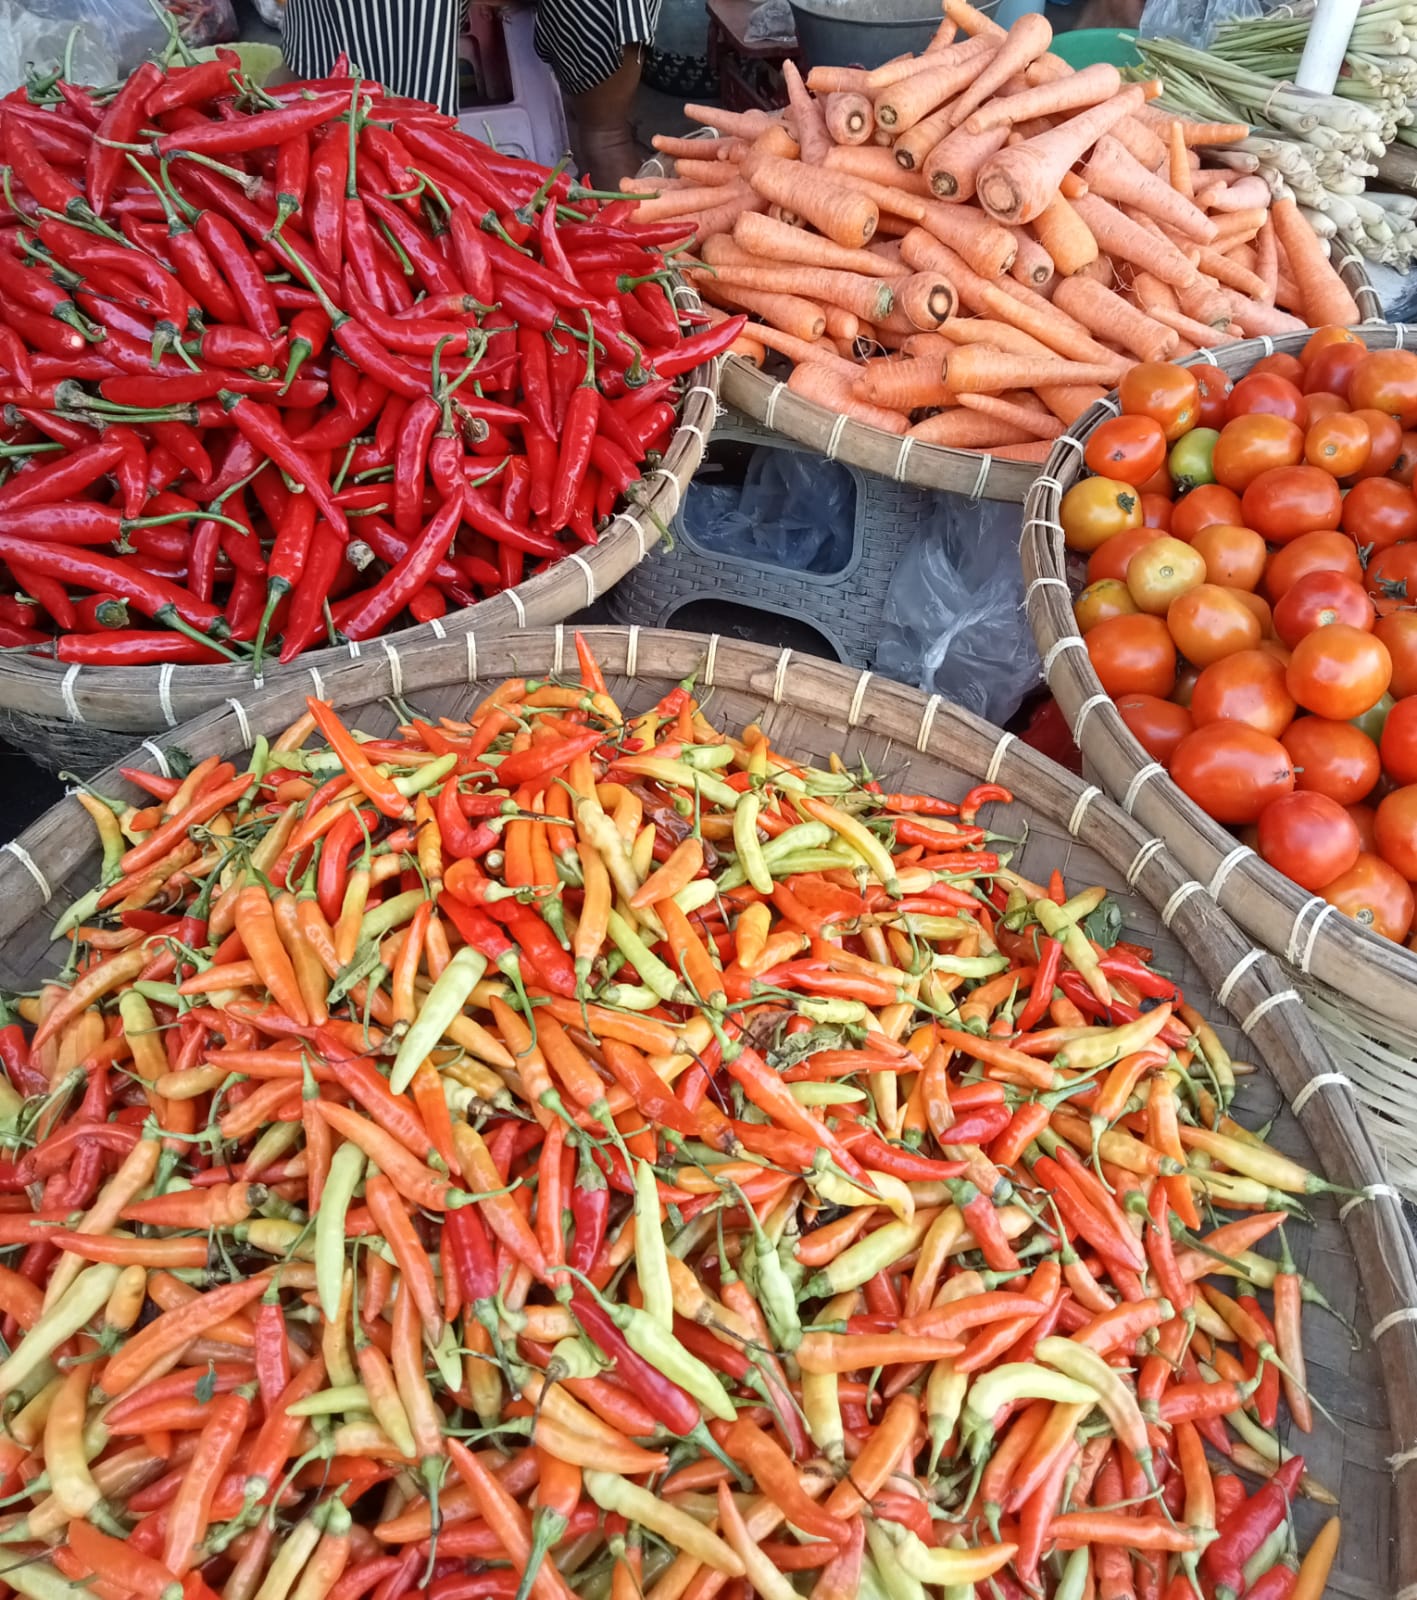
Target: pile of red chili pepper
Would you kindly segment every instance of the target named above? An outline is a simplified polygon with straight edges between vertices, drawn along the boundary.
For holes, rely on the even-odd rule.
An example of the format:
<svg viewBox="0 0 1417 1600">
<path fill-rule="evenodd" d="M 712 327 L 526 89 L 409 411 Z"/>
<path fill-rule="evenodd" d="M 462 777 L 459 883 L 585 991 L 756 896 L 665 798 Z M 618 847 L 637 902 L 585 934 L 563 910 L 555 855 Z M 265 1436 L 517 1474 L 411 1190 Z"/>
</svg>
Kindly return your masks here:
<svg viewBox="0 0 1417 1600">
<path fill-rule="evenodd" d="M 587 544 L 670 439 L 680 378 L 732 341 L 736 325 L 688 331 L 674 310 L 666 254 L 684 228 L 634 224 L 630 202 L 575 185 L 565 173 L 496 152 L 423 103 L 391 96 L 338 62 L 331 78 L 263 90 L 242 76 L 232 51 L 169 71 L 148 63 L 106 98 L 60 79 L 33 84 L 0 100 L 0 392 L 5 408 L 0 437 L 0 647 L 49 646 L 66 662 L 106 665 L 260 659 L 277 641 L 282 662 L 326 641 L 367 639 L 405 621 L 426 622 L 506 588 Z"/>
<path fill-rule="evenodd" d="M 1112 914 L 1102 892 L 1029 882 L 1011 870 L 976 813 L 1009 794 L 990 784 L 953 803 L 883 789 L 863 772 L 798 765 L 752 726 L 737 740 L 712 728 L 687 683 L 627 720 L 582 641 L 580 682 L 509 680 L 460 721 L 408 718 L 392 738 L 363 738 L 319 702 L 242 768 L 209 756 L 181 778 L 131 772 L 148 805 L 81 796 L 105 846 L 101 881 L 60 920 L 72 958 L 0 1031 L 6 1074 L 0 1280 L 4 1580 L 31 1600 L 71 1600 L 73 1582 L 108 1600 L 394 1600 L 425 1586 L 436 1600 L 747 1600 L 924 1600 L 925 1595 L 1319 1600 L 1339 1539 L 1334 1518 L 1299 1561 L 1290 1501 L 1325 1495 L 1275 1433 L 1281 1407 L 1310 1427 L 1299 1309 L 1323 1296 L 1293 1268 L 1283 1229 L 1324 1182 L 1227 1117 L 1237 1070 L 1211 1028 L 1133 944 L 1092 937 Z"/>
</svg>

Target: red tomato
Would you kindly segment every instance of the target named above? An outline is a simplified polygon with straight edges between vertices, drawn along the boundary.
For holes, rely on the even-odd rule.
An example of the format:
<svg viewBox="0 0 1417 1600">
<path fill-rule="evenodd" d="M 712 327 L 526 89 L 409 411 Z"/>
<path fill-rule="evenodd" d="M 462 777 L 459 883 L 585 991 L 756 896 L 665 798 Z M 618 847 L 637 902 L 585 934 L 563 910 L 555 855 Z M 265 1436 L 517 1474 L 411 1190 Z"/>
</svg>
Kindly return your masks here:
<svg viewBox="0 0 1417 1600">
<path fill-rule="evenodd" d="M 1400 605 L 1417 605 L 1417 543 L 1405 542 L 1379 550 L 1369 562 L 1365 576 L 1366 591 L 1377 601 L 1390 601 Z"/>
<path fill-rule="evenodd" d="M 1417 427 L 1417 353 L 1404 349 L 1395 348 L 1369 352 L 1355 367 L 1349 386 L 1349 400 L 1355 409 L 1370 408 L 1383 412 L 1398 420 L 1403 428 Z"/>
<path fill-rule="evenodd" d="M 1226 419 L 1225 410 L 1232 383 L 1228 376 L 1217 366 L 1207 365 L 1193 369 L 1199 396 L 1198 414 L 1193 425 L 1216 429 L 1222 428 Z"/>
<path fill-rule="evenodd" d="M 1195 374 L 1189 369 L 1161 362 L 1143 362 L 1129 369 L 1119 383 L 1118 396 L 1124 416 L 1151 418 L 1162 427 L 1166 441 L 1171 443 L 1199 423 L 1200 388 Z"/>
<path fill-rule="evenodd" d="M 1335 344 L 1320 352 L 1306 364 L 1303 388 L 1306 393 L 1321 391 L 1336 393 L 1347 400 L 1353 373 L 1367 354 L 1365 347 L 1356 341 Z"/>
<path fill-rule="evenodd" d="M 1227 422 L 1243 415 L 1262 414 L 1279 416 L 1297 424 L 1304 421 L 1304 396 L 1294 381 L 1270 372 L 1260 372 L 1252 369 L 1251 373 L 1240 379 L 1232 390 L 1226 404 Z"/>
<path fill-rule="evenodd" d="M 1390 780 L 1399 785 L 1417 784 L 1417 696 L 1396 701 L 1388 715 L 1381 735 L 1380 752 L 1383 769 Z"/>
<path fill-rule="evenodd" d="M 1323 420 L 1334 415 L 1345 414 L 1350 410 L 1344 397 L 1325 391 L 1316 391 L 1305 396 L 1305 411 L 1303 422 L 1307 430 Z"/>
<path fill-rule="evenodd" d="M 1140 527 L 1114 535 L 1093 551 L 1088 561 L 1087 576 L 1089 585 L 1106 578 L 1113 578 L 1124 581 L 1131 559 L 1136 553 L 1158 537 L 1157 529 Z"/>
<path fill-rule="evenodd" d="M 1261 630 L 1261 648 L 1272 644 L 1276 650 L 1285 649 L 1273 636 L 1273 622 L 1271 609 L 1267 601 L 1261 596 L 1253 592 L 1239 588 L 1230 587 L 1225 591 L 1235 597 L 1250 610 L 1258 622 Z"/>
<path fill-rule="evenodd" d="M 1321 468 L 1307 465 L 1271 468 L 1252 480 L 1244 491 L 1242 502 L 1244 522 L 1272 543 L 1281 545 L 1289 543 L 1303 534 L 1335 527 L 1344 511 L 1344 501 L 1335 479 Z"/>
<path fill-rule="evenodd" d="M 1295 385 L 1301 382 L 1304 370 L 1301 359 L 1286 353 L 1276 352 L 1258 360 L 1249 370 L 1248 376 L 1267 374 L 1275 375 Z"/>
<path fill-rule="evenodd" d="M 1401 425 L 1386 413 L 1371 409 L 1355 409 L 1351 414 L 1362 421 L 1369 431 L 1370 447 L 1368 459 L 1355 475 L 1359 480 L 1386 475 L 1395 464 L 1401 452 L 1403 434 Z"/>
<path fill-rule="evenodd" d="M 1306 716 L 1294 720 L 1280 736 L 1294 763 L 1297 789 L 1323 794 L 1342 805 L 1353 805 L 1369 796 L 1380 777 L 1380 760 L 1377 746 L 1360 730 L 1348 722 Z"/>
<path fill-rule="evenodd" d="M 1390 476 L 1397 481 L 1410 487 L 1417 475 L 1417 432 L 1407 431 L 1402 434 L 1400 451 L 1390 470 Z"/>
<path fill-rule="evenodd" d="M 1376 811 L 1373 806 L 1366 804 L 1354 804 L 1346 808 L 1359 831 L 1362 853 L 1376 856 L 1376 842 L 1375 829 Z"/>
<path fill-rule="evenodd" d="M 1185 658 L 1203 669 L 1238 651 L 1246 651 L 1258 645 L 1261 637 L 1261 622 L 1245 601 L 1248 595 L 1205 582 L 1190 588 L 1173 599 L 1166 613 L 1167 626 L 1175 643 Z"/>
<path fill-rule="evenodd" d="M 1167 444 L 1162 425 L 1150 417 L 1125 415 L 1105 420 L 1095 428 L 1086 445 L 1085 462 L 1092 472 L 1102 477 L 1139 487 L 1165 465 Z"/>
<path fill-rule="evenodd" d="M 1315 792 L 1293 792 L 1273 800 L 1261 813 L 1258 820 L 1258 848 L 1262 858 L 1301 886 L 1315 892 L 1352 867 L 1361 851 L 1357 826 L 1338 802 Z"/>
<path fill-rule="evenodd" d="M 1264 586 L 1269 598 L 1276 603 L 1299 578 L 1316 571 L 1338 572 L 1359 582 L 1363 580 L 1363 568 L 1352 540 L 1337 531 L 1322 530 L 1303 535 L 1272 555 L 1265 573 Z"/>
<path fill-rule="evenodd" d="M 1197 487 L 1175 504 L 1172 511 L 1170 531 L 1174 537 L 1191 542 L 1202 527 L 1213 524 L 1244 525 L 1241 501 L 1237 493 L 1218 484 L 1210 484 Z"/>
<path fill-rule="evenodd" d="M 1174 484 L 1167 465 L 1165 461 L 1139 488 L 1143 497 L 1160 496 L 1169 502 L 1174 495 Z"/>
<path fill-rule="evenodd" d="M 1114 699 L 1126 693 L 1142 693 L 1167 698 L 1175 683 L 1176 651 L 1163 618 L 1143 614 L 1115 616 L 1100 622 L 1090 630 L 1085 639 L 1087 651 L 1103 688 Z"/>
<path fill-rule="evenodd" d="M 1191 694 L 1190 713 L 1197 727 L 1220 721 L 1242 723 L 1277 739 L 1292 722 L 1296 708 L 1286 686 L 1284 665 L 1262 649 L 1245 649 L 1216 661 L 1202 670 Z"/>
<path fill-rule="evenodd" d="M 1159 531 L 1169 530 L 1172 514 L 1172 502 L 1168 495 L 1155 493 L 1143 492 L 1141 496 L 1141 504 L 1143 519 L 1143 528 Z"/>
<path fill-rule="evenodd" d="M 1358 546 L 1381 550 L 1399 542 L 1417 538 L 1417 502 L 1411 489 L 1384 478 L 1365 478 L 1354 485 L 1342 500 L 1341 519 L 1336 523 L 1324 523 L 1325 527 L 1338 526 L 1352 537 Z"/>
<path fill-rule="evenodd" d="M 1259 534 L 1248 528 L 1223 524 L 1211 524 L 1198 531 L 1191 542 L 1206 564 L 1206 581 L 1228 587 L 1250 590 L 1255 588 L 1263 574 L 1267 557 L 1265 541 Z"/>
<path fill-rule="evenodd" d="M 1414 913 L 1414 897 L 1411 885 L 1384 860 L 1374 853 L 1363 852 L 1349 870 L 1321 889 L 1323 897 L 1340 911 L 1374 932 L 1397 941 L 1405 938 L 1411 926 Z"/>
<path fill-rule="evenodd" d="M 1366 464 L 1371 448 L 1371 437 L 1363 421 L 1344 411 L 1309 422 L 1305 437 L 1305 460 L 1312 466 L 1323 470 L 1335 478 L 1345 478 L 1357 472 Z"/>
<path fill-rule="evenodd" d="M 1173 757 L 1170 772 L 1177 785 L 1214 819 L 1231 825 L 1255 822 L 1268 803 L 1293 789 L 1294 775 L 1288 755 L 1279 741 L 1241 723 L 1221 721 L 1202 726 L 1182 740 Z"/>
<path fill-rule="evenodd" d="M 1117 708 L 1128 729 L 1150 756 L 1163 765 L 1168 765 L 1180 741 L 1193 730 L 1192 715 L 1186 708 L 1155 696 L 1144 694 L 1127 694 L 1116 700 Z"/>
<path fill-rule="evenodd" d="M 1242 494 L 1252 482 L 1271 469 L 1296 465 L 1303 457 L 1303 432 L 1295 422 L 1276 416 L 1253 414 L 1239 417 L 1225 425 L 1214 448 L 1212 468 L 1216 482 Z"/>
<path fill-rule="evenodd" d="M 1388 649 L 1393 669 L 1389 688 L 1394 697 L 1400 699 L 1417 693 L 1417 611 L 1402 611 L 1377 619 L 1374 628 L 1375 636 L 1381 640 Z"/>
<path fill-rule="evenodd" d="M 1291 650 L 1301 638 L 1319 628 L 1343 622 L 1366 631 L 1372 629 L 1375 618 L 1374 607 L 1360 584 L 1341 574 L 1330 572 L 1317 572 L 1306 575 L 1291 586 L 1277 603 L 1274 612 L 1274 627 L 1277 635 Z"/>
<path fill-rule="evenodd" d="M 1391 791 L 1378 805 L 1375 821 L 1375 839 L 1380 857 L 1410 881 L 1417 877 L 1417 785 L 1409 785 Z"/>
<path fill-rule="evenodd" d="M 1307 371 L 1318 355 L 1331 346 L 1345 344 L 1358 346 L 1360 350 L 1366 348 L 1356 334 L 1349 328 L 1340 324 L 1327 324 L 1313 331 L 1303 347 L 1299 357 L 1301 368 Z"/>
<path fill-rule="evenodd" d="M 1391 675 L 1391 661 L 1386 648 L 1371 633 L 1340 622 L 1304 635 L 1295 646 L 1287 672 L 1288 689 L 1298 704 L 1314 714 L 1336 720 L 1346 720 L 1363 715 L 1386 692 Z"/>
</svg>

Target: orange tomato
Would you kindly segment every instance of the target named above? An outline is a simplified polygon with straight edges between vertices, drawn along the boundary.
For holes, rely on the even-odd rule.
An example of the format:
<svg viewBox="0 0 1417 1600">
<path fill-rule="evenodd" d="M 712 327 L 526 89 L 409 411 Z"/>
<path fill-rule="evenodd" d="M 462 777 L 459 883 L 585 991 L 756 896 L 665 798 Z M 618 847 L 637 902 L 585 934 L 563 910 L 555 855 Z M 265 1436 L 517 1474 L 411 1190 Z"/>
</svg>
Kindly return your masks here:
<svg viewBox="0 0 1417 1600">
<path fill-rule="evenodd" d="M 1298 704 L 1314 714 L 1334 720 L 1346 720 L 1361 716 L 1385 694 L 1391 677 L 1391 659 L 1382 643 L 1371 633 L 1343 623 L 1335 623 L 1305 635 L 1296 643 L 1287 672 L 1288 689 Z"/>
<path fill-rule="evenodd" d="M 1294 720 L 1280 736 L 1295 765 L 1297 788 L 1323 794 L 1345 806 L 1353 806 L 1369 797 L 1382 773 L 1379 752 L 1372 739 L 1350 722 L 1304 716 Z"/>
<path fill-rule="evenodd" d="M 1413 921 L 1414 909 L 1413 889 L 1400 873 L 1378 855 L 1365 850 L 1360 853 L 1353 866 L 1320 890 L 1325 900 L 1363 927 L 1396 941 L 1405 939 Z"/>
<path fill-rule="evenodd" d="M 1307 430 L 1322 420 L 1333 415 L 1347 413 L 1349 409 L 1346 401 L 1342 396 L 1326 391 L 1317 391 L 1305 395 L 1305 407 L 1303 423 Z"/>
<path fill-rule="evenodd" d="M 1253 479 L 1245 489 L 1242 501 L 1244 523 L 1275 544 L 1286 544 L 1305 533 L 1337 527 L 1346 506 L 1335 479 L 1320 467 L 1299 464 L 1294 466 L 1272 468 Z"/>
<path fill-rule="evenodd" d="M 1167 535 L 1162 535 L 1149 543 L 1135 554 L 1128 565 L 1126 583 L 1138 609 L 1153 615 L 1164 615 L 1177 596 L 1205 581 L 1205 562 L 1193 547 Z"/>
<path fill-rule="evenodd" d="M 1313 331 L 1299 355 L 1300 367 L 1307 370 L 1321 352 L 1335 344 L 1344 344 L 1362 346 L 1362 342 L 1352 330 L 1343 325 L 1327 324 Z"/>
<path fill-rule="evenodd" d="M 1363 422 L 1369 431 L 1370 447 L 1368 459 L 1355 475 L 1359 479 L 1382 476 L 1391 470 L 1401 453 L 1403 433 L 1401 424 L 1388 414 L 1372 409 L 1355 409 L 1352 414 Z"/>
<path fill-rule="evenodd" d="M 1272 602 L 1277 602 L 1298 579 L 1311 572 L 1334 570 L 1361 583 L 1363 576 L 1363 567 L 1353 541 L 1337 530 L 1321 530 L 1303 535 L 1272 554 L 1264 576 L 1264 590 Z"/>
<path fill-rule="evenodd" d="M 1239 651 L 1247 651 L 1258 645 L 1261 637 L 1260 623 L 1252 610 L 1241 600 L 1239 592 L 1203 582 L 1179 595 L 1167 610 L 1167 626 L 1178 648 L 1186 659 L 1203 669 Z"/>
<path fill-rule="evenodd" d="M 1141 526 L 1141 510 L 1139 494 L 1131 484 L 1095 476 L 1080 480 L 1063 495 L 1059 514 L 1067 548 L 1089 553 L 1114 535 Z"/>
<path fill-rule="evenodd" d="M 1142 527 L 1163 531 L 1169 529 L 1173 506 L 1168 493 L 1153 493 L 1143 490 L 1141 497 Z"/>
<path fill-rule="evenodd" d="M 1417 427 L 1417 353 L 1401 348 L 1370 351 L 1354 370 L 1349 386 L 1349 400 L 1355 409 L 1372 408 L 1393 417 L 1405 428 Z"/>
<path fill-rule="evenodd" d="M 1417 694 L 1417 611 L 1400 611 L 1380 618 L 1374 624 L 1374 634 L 1387 647 L 1392 664 L 1392 676 L 1389 688 L 1396 700 Z"/>
<path fill-rule="evenodd" d="M 1085 635 L 1099 623 L 1112 617 L 1133 614 L 1139 611 L 1125 583 L 1116 579 L 1103 579 L 1086 587 L 1074 602 L 1074 614 L 1080 634 Z"/>
<path fill-rule="evenodd" d="M 1375 822 L 1375 838 L 1379 856 L 1410 882 L 1417 877 L 1417 783 L 1396 789 L 1384 797 L 1377 807 Z"/>
<path fill-rule="evenodd" d="M 1162 427 L 1165 439 L 1172 442 L 1197 425 L 1199 418 L 1200 390 L 1196 374 L 1189 369 L 1162 362 L 1142 362 L 1132 367 L 1123 375 L 1118 388 L 1118 397 L 1124 416 L 1152 418 Z"/>
<path fill-rule="evenodd" d="M 1268 553 L 1263 536 L 1248 528 L 1225 524 L 1212 524 L 1198 530 L 1191 545 L 1203 557 L 1207 582 L 1253 591 L 1263 574 Z"/>
<path fill-rule="evenodd" d="M 1207 665 L 1196 680 L 1189 709 L 1197 727 L 1220 721 L 1241 722 L 1271 737 L 1279 737 L 1292 722 L 1296 708 L 1286 686 L 1284 666 L 1262 649 L 1244 649 Z"/>
<path fill-rule="evenodd" d="M 1260 475 L 1276 468 L 1296 465 L 1302 459 L 1304 434 L 1296 423 L 1281 417 L 1265 414 L 1248 414 L 1227 422 L 1215 445 L 1212 463 L 1213 474 L 1218 483 L 1240 494 Z"/>
<path fill-rule="evenodd" d="M 1124 415 L 1107 419 L 1094 429 L 1086 444 L 1085 461 L 1089 469 L 1100 476 L 1139 488 L 1163 468 L 1166 461 L 1166 437 L 1161 424 L 1149 416 Z"/>
<path fill-rule="evenodd" d="M 1243 516 L 1240 498 L 1234 491 L 1217 483 L 1201 486 L 1193 490 L 1176 503 L 1172 511 L 1170 531 L 1174 537 L 1190 543 L 1202 527 L 1212 524 L 1243 525 Z"/>
<path fill-rule="evenodd" d="M 1366 464 L 1371 448 L 1371 436 L 1362 419 L 1345 412 L 1323 416 L 1310 424 L 1305 435 L 1305 459 L 1307 463 L 1330 474 L 1335 478 L 1347 477 L 1357 472 Z"/>
</svg>

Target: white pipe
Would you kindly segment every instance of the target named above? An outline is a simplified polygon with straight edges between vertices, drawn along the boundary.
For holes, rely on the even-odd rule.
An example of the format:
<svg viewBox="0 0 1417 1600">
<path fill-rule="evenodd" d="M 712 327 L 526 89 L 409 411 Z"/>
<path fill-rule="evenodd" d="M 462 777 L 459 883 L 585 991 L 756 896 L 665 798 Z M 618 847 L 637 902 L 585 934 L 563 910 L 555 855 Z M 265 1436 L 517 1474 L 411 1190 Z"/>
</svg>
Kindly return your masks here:
<svg viewBox="0 0 1417 1600">
<path fill-rule="evenodd" d="M 1295 81 L 1299 88 L 1322 94 L 1331 94 L 1337 81 L 1349 40 L 1358 15 L 1360 0 L 1318 0 Z"/>
</svg>

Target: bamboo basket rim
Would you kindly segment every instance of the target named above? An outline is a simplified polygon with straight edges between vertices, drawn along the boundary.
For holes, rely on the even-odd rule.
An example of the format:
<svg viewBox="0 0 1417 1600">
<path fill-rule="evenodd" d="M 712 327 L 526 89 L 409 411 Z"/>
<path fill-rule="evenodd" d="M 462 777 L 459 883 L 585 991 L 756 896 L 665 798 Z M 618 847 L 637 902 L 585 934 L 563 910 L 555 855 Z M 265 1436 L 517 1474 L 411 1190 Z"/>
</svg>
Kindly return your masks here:
<svg viewBox="0 0 1417 1600">
<path fill-rule="evenodd" d="M 415 649 L 465 634 L 519 631 L 551 625 L 593 604 L 650 553 L 682 505 L 720 410 L 717 363 L 708 360 L 688 374 L 676 424 L 659 464 L 645 473 L 643 493 L 620 508 L 595 544 L 570 552 L 546 570 L 462 610 L 365 641 L 307 651 L 284 667 L 272 659 L 258 678 L 245 663 L 92 668 L 19 652 L 0 653 L 0 709 L 20 717 L 41 718 L 118 734 L 171 730 L 234 696 L 329 671 L 342 662 Z"/>
<path fill-rule="evenodd" d="M 1348 1245 L 1361 1267 L 1361 1288 L 1370 1314 L 1396 1453 L 1388 1459 L 1397 1511 L 1392 1558 L 1395 1600 L 1411 1600 L 1417 1592 L 1417 1257 L 1398 1191 L 1385 1181 L 1379 1156 L 1356 1110 L 1350 1084 L 1335 1070 L 1309 1016 L 1272 956 L 1254 950 L 1210 898 L 1186 893 L 1194 881 L 1161 840 L 1101 794 L 1015 738 L 940 699 L 875 675 L 779 649 L 722 638 L 631 626 L 584 629 L 607 677 L 671 683 L 695 675 L 706 688 L 741 693 L 768 714 L 780 708 L 844 741 L 855 729 L 885 738 L 905 756 L 915 751 L 1024 796 L 1023 805 L 1065 828 L 1160 914 L 1162 924 L 1194 961 L 1210 997 L 1230 1012 L 1259 1055 L 1330 1180 L 1355 1192 L 1337 1213 Z M 182 728 L 180 736 L 191 757 L 248 749 L 257 734 L 273 735 L 301 713 L 305 690 L 313 687 L 337 704 L 358 705 L 511 676 L 556 675 L 576 667 L 570 634 L 560 625 L 517 635 L 439 641 L 362 662 L 339 662 L 318 682 L 284 682 L 245 702 L 236 698 Z M 53 887 L 94 850 L 72 796 L 0 851 L 0 941 L 9 941 L 45 912 Z M 152 743 L 135 752 L 131 764 L 152 772 L 166 763 Z M 126 787 L 114 768 L 99 780 L 108 789 Z"/>
<path fill-rule="evenodd" d="M 1097 678 L 1073 618 L 1058 515 L 1060 496 L 1080 475 L 1085 441 L 1095 427 L 1119 410 L 1110 397 L 1094 405 L 1057 444 L 1026 502 L 1021 551 L 1025 577 L 1025 607 L 1043 662 L 1045 680 L 1063 710 L 1075 742 L 1108 791 L 1188 868 L 1194 891 L 1222 906 L 1253 939 L 1280 957 L 1300 978 L 1325 985 L 1377 1026 L 1402 1029 L 1417 1052 L 1417 953 L 1358 924 L 1279 873 L 1192 802 L 1135 740 Z M 1210 358 L 1229 373 L 1243 372 L 1260 356 L 1295 351 L 1310 335 L 1306 332 L 1245 341 L 1189 360 L 1191 366 Z M 1417 342 L 1417 325 L 1363 324 L 1356 329 L 1383 349 Z"/>
</svg>

